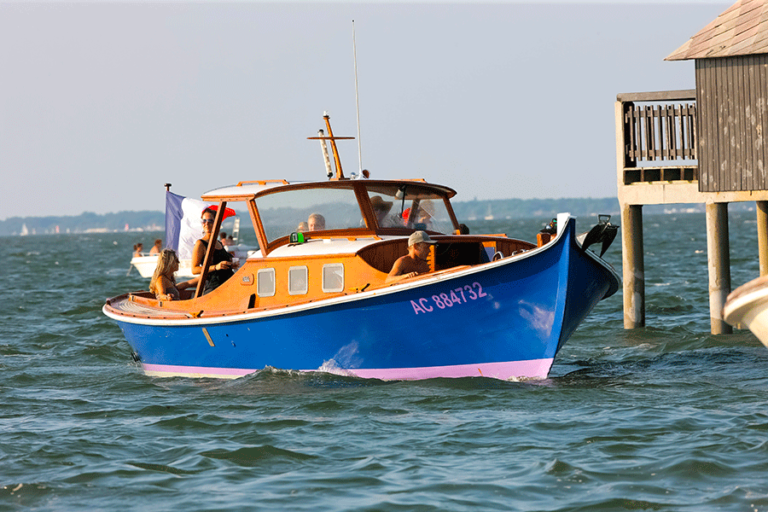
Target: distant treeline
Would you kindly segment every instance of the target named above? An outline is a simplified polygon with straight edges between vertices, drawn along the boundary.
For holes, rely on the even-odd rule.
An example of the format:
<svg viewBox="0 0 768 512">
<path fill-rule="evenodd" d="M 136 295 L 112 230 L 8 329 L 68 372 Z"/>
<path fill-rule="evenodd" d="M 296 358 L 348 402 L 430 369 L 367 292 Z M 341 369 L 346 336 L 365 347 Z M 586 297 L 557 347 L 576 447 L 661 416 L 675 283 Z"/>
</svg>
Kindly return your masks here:
<svg viewBox="0 0 768 512">
<path fill-rule="evenodd" d="M 19 217 L 12 217 L 0 222 L 0 235 L 20 235 L 26 228 L 26 233 L 30 235 L 35 234 L 77 233 L 92 231 L 125 231 L 126 227 L 130 229 L 151 230 L 151 231 L 164 230 L 164 212 L 156 211 L 123 211 L 98 215 L 89 211 L 76 216 Z"/>
<path fill-rule="evenodd" d="M 481 220 L 486 218 L 501 219 L 536 218 L 551 218 L 560 212 L 568 212 L 577 216 L 590 216 L 600 214 L 607 214 L 614 215 L 619 213 L 619 204 L 616 198 L 565 198 L 561 199 L 514 199 L 492 200 L 476 200 L 453 203 L 454 210 L 459 220 Z"/>
<path fill-rule="evenodd" d="M 486 218 L 501 219 L 540 218 L 546 220 L 553 217 L 559 212 L 567 212 L 580 217 L 590 217 L 599 214 L 619 215 L 619 206 L 617 198 L 564 198 L 560 199 L 526 199 L 474 200 L 453 203 L 454 209 L 460 221 L 478 221 Z M 0 236 L 20 235 L 25 227 L 28 234 L 80 233 L 91 231 L 162 231 L 164 227 L 164 211 L 123 211 L 101 215 L 90 212 L 86 212 L 77 216 L 13 217 L 0 222 Z M 681 205 L 666 205 L 644 206 L 644 212 L 648 214 L 662 214 L 666 212 L 704 212 L 704 204 Z M 754 203 L 733 203 L 728 208 L 734 211 L 743 211 L 754 209 Z M 241 229 L 250 227 L 251 223 L 248 215 L 241 215 Z"/>
</svg>

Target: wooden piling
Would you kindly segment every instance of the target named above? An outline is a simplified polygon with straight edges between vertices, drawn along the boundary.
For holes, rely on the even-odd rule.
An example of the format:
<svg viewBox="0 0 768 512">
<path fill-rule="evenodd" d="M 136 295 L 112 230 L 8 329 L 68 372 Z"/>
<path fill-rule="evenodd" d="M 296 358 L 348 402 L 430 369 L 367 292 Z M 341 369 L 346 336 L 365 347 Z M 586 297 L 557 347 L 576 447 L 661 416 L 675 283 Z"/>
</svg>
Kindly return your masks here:
<svg viewBox="0 0 768 512">
<path fill-rule="evenodd" d="M 757 234 L 759 258 L 759 270 L 760 276 L 768 275 L 768 201 L 756 201 L 757 219 Z"/>
<path fill-rule="evenodd" d="M 631 329 L 645 326 L 645 298 L 644 275 L 644 256 L 642 218 L 642 205 L 623 205 L 622 210 L 622 250 L 623 286 L 624 328 Z"/>
<path fill-rule="evenodd" d="M 707 244 L 708 258 L 711 334 L 729 334 L 733 332 L 732 327 L 725 322 L 722 317 L 722 310 L 731 287 L 730 272 L 729 240 L 727 203 L 708 203 L 706 208 Z"/>
</svg>

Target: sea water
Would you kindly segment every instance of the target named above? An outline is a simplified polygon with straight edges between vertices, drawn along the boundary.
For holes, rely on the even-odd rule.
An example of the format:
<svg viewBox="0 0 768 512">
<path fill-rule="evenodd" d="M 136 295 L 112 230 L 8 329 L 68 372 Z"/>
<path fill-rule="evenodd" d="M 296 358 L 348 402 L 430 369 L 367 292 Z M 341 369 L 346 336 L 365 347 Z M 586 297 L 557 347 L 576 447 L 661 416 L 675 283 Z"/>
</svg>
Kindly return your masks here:
<svg viewBox="0 0 768 512">
<path fill-rule="evenodd" d="M 116 324 L 100 312 L 106 298 L 149 285 L 128 267 L 133 244 L 142 240 L 147 247 L 159 233 L 104 233 L 0 238 L 0 376 L 0 510 L 238 510 L 418 511 L 441 510 L 602 511 L 625 510 L 768 511 L 768 351 L 748 331 L 716 336 L 710 335 L 705 220 L 701 213 L 644 217 L 647 328 L 624 331 L 621 292 L 599 304 L 561 351 L 547 380 L 509 383 L 480 377 L 409 382 L 388 382 L 270 369 L 236 380 L 149 378 L 142 373 Z M 758 276 L 755 214 L 739 213 L 730 216 L 732 280 L 734 287 Z M 470 222 L 472 232 L 501 232 L 531 241 L 546 219 Z M 620 240 L 604 256 L 621 272 Z M 578 227 L 585 231 L 596 219 L 579 219 Z"/>
</svg>

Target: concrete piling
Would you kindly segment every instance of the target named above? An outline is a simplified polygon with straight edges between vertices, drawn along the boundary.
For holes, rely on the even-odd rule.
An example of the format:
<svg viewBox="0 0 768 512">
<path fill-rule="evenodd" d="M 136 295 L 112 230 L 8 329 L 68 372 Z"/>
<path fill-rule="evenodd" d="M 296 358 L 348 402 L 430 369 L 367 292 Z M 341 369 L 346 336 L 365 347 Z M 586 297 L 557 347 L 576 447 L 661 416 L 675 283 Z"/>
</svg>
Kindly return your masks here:
<svg viewBox="0 0 768 512">
<path fill-rule="evenodd" d="M 722 317 L 722 310 L 731 289 L 729 243 L 728 216 L 727 203 L 708 203 L 706 208 L 707 243 L 708 259 L 711 334 L 729 334 L 733 332 L 732 327 L 725 322 Z"/>
<path fill-rule="evenodd" d="M 642 205 L 623 205 L 622 210 L 622 254 L 624 325 L 626 330 L 645 326 L 644 250 L 643 245 L 642 218 Z"/>
</svg>

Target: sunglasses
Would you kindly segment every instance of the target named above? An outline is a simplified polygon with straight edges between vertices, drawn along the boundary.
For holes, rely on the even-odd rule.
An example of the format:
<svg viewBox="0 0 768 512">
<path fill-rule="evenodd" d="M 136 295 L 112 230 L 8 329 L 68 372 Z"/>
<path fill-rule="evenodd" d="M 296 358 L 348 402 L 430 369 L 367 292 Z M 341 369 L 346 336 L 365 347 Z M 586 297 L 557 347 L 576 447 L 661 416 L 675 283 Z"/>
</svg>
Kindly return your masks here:
<svg viewBox="0 0 768 512">
<path fill-rule="evenodd" d="M 200 221 L 204 224 L 212 224 L 214 223 L 214 219 L 203 219 Z"/>
</svg>

